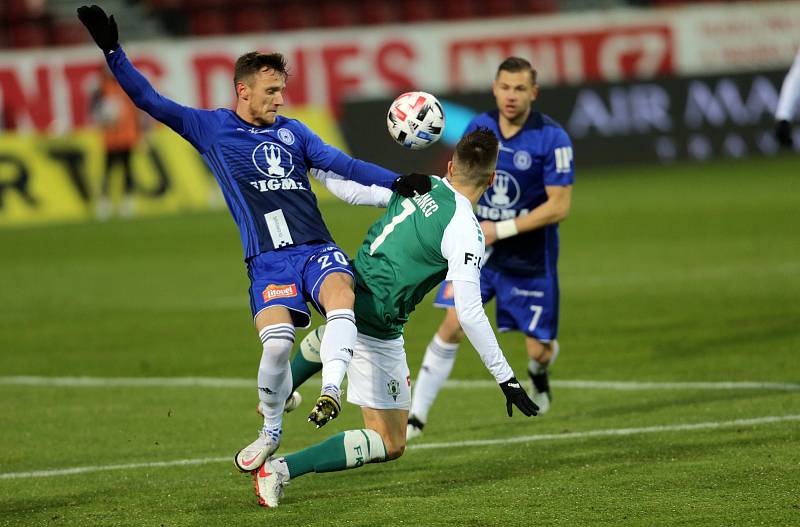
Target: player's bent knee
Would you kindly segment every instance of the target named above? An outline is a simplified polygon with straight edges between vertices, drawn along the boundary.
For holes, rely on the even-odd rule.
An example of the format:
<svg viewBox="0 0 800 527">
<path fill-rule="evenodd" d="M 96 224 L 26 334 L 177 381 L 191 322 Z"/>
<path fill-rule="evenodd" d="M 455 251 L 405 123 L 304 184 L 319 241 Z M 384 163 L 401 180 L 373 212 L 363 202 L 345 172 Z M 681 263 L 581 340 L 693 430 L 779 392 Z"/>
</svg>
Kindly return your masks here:
<svg viewBox="0 0 800 527">
<path fill-rule="evenodd" d="M 385 443 L 386 449 L 386 460 L 388 461 L 397 459 L 402 456 L 406 448 L 405 441 L 402 441 L 402 443 Z"/>
<path fill-rule="evenodd" d="M 332 273 L 325 278 L 320 288 L 319 297 L 319 301 L 321 305 L 327 312 L 336 309 L 352 309 L 355 299 L 355 294 L 352 288 L 352 278 L 347 273 Z"/>
<path fill-rule="evenodd" d="M 405 428 L 404 428 L 396 433 L 384 433 L 382 436 L 386 451 L 386 460 L 393 460 L 402 456 L 405 450 L 406 446 Z"/>
</svg>

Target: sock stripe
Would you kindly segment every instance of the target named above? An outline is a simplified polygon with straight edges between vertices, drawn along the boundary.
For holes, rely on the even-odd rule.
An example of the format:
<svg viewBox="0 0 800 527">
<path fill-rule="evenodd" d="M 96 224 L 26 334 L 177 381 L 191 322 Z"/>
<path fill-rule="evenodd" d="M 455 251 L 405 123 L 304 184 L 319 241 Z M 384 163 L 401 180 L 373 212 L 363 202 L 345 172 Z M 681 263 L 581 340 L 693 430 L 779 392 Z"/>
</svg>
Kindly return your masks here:
<svg viewBox="0 0 800 527">
<path fill-rule="evenodd" d="M 294 334 L 295 332 L 293 328 L 270 328 L 266 329 L 263 329 L 260 333 L 260 335 L 267 335 L 277 333 L 281 333 Z"/>
<path fill-rule="evenodd" d="M 294 341 L 295 337 L 295 332 L 292 330 L 287 330 L 282 328 L 280 329 L 268 330 L 262 331 L 259 336 L 263 344 L 269 339 L 277 338 Z"/>
<path fill-rule="evenodd" d="M 294 337 L 295 333 L 294 331 L 280 330 L 275 330 L 271 331 L 266 331 L 261 333 L 260 336 L 262 339 L 267 338 L 273 336 L 285 336 Z"/>
<path fill-rule="evenodd" d="M 327 318 L 327 323 L 329 323 L 336 320 L 345 320 L 355 324 L 355 317 L 351 315 L 347 314 L 341 314 L 339 315 L 333 315 Z"/>
<path fill-rule="evenodd" d="M 367 443 L 367 447 L 368 457 L 371 458 L 372 449 L 370 440 L 368 434 L 362 429 L 359 430 L 364 437 Z"/>
</svg>

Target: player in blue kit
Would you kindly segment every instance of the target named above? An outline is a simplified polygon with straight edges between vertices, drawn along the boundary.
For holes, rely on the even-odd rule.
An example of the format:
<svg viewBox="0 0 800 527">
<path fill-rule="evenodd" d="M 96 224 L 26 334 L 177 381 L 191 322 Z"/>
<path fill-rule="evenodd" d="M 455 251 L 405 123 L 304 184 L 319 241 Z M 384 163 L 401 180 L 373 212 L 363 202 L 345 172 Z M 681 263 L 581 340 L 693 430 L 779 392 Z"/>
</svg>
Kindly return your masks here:
<svg viewBox="0 0 800 527">
<path fill-rule="evenodd" d="M 496 323 L 500 331 L 519 331 L 525 334 L 525 344 L 529 359 L 528 368 L 534 391 L 533 399 L 543 413 L 549 409 L 551 396 L 547 371 L 559 352 L 557 339 L 559 305 L 557 266 L 559 248 L 558 225 L 569 214 L 574 177 L 572 144 L 566 132 L 551 118 L 530 108 L 538 94 L 535 71 L 527 60 L 511 56 L 500 64 L 492 87 L 498 109 L 475 116 L 468 126 L 464 134 L 481 127 L 490 128 L 501 142 L 495 182 L 478 201 L 476 215 L 480 220 L 487 247 L 487 259 L 481 273 L 481 292 L 484 302 L 497 298 Z M 454 364 L 456 351 L 464 335 L 456 317 L 451 286 L 444 282 L 434 305 L 448 308 L 445 318 L 428 346 L 415 383 L 407 433 L 409 439 L 420 435 L 428 417 L 429 410 Z"/>
<path fill-rule="evenodd" d="M 428 177 L 403 176 L 351 157 L 328 145 L 301 122 L 278 115 L 287 76 L 285 59 L 279 54 L 248 53 L 237 59 L 233 81 L 237 97 L 236 109 L 201 110 L 183 106 L 160 95 L 133 66 L 118 43 L 117 23 L 96 5 L 78 8 L 78 17 L 104 52 L 109 68 L 135 105 L 180 134 L 198 150 L 218 181 L 227 204 L 239 228 L 250 284 L 250 306 L 263 348 L 257 376 L 260 411 L 265 419 L 257 440 L 238 452 L 234 462 L 241 471 L 255 471 L 279 446 L 282 430 L 282 416 L 292 385 L 289 356 L 295 337 L 295 327 L 308 327 L 310 320 L 309 302 L 327 318 L 327 329 L 321 344 L 321 354 L 327 357 L 349 356 L 356 342 L 352 269 L 344 252 L 335 244 L 323 220 L 307 177 L 309 168 L 329 170 L 361 184 L 387 186 L 408 197 L 431 190 Z M 323 374 L 323 395 L 329 386 L 338 387 L 345 372 L 330 368 Z"/>
</svg>

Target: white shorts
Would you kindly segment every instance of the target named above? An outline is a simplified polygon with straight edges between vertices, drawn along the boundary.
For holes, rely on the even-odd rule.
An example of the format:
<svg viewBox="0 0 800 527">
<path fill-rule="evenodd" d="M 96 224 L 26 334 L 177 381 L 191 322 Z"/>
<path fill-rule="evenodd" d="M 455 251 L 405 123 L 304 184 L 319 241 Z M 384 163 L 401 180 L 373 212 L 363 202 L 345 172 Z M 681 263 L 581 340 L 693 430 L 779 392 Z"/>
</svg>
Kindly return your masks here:
<svg viewBox="0 0 800 527">
<path fill-rule="evenodd" d="M 347 371 L 348 380 L 347 401 L 359 406 L 377 409 L 400 409 L 409 410 L 411 405 L 410 374 L 404 349 L 404 341 L 402 337 L 391 340 L 381 340 L 358 333 L 353 356 Z"/>
</svg>

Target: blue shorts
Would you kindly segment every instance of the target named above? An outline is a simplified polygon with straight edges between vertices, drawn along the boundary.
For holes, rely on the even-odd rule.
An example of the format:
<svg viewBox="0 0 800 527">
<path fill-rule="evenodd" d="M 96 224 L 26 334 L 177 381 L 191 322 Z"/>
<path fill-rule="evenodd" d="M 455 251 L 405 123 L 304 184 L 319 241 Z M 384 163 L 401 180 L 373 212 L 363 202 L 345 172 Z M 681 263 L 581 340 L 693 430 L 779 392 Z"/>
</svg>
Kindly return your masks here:
<svg viewBox="0 0 800 527">
<path fill-rule="evenodd" d="M 526 335 L 542 342 L 549 342 L 557 338 L 559 306 L 559 293 L 557 275 L 550 275 L 532 278 L 513 276 L 484 267 L 481 271 L 481 294 L 484 305 L 496 296 L 496 323 L 499 331 L 503 332 L 515 330 L 522 332 Z M 434 306 L 444 308 L 455 307 L 451 283 L 444 281 L 434 302 Z"/>
<path fill-rule="evenodd" d="M 343 272 L 353 276 L 353 271 L 345 253 L 334 243 L 325 242 L 299 245 L 262 253 L 246 261 L 251 284 L 249 290 L 251 311 L 254 317 L 264 309 L 275 306 L 282 306 L 289 309 L 294 326 L 304 328 L 309 326 L 311 315 L 306 302 L 311 302 L 317 311 L 324 315 L 324 311 L 319 304 L 319 289 L 324 278 L 331 273 Z"/>
</svg>

